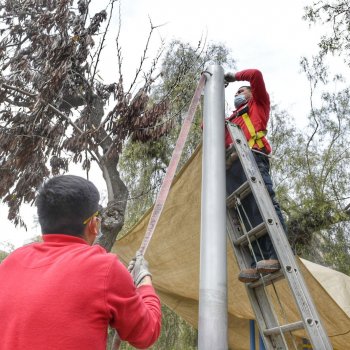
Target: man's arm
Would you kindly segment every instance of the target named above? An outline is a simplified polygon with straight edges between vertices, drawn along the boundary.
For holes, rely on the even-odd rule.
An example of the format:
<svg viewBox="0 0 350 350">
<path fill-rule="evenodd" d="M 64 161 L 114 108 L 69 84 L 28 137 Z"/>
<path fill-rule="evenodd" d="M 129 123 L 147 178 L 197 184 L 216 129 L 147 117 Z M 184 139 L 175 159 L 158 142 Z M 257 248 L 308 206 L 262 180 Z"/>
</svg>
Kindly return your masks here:
<svg viewBox="0 0 350 350">
<path fill-rule="evenodd" d="M 138 286 L 139 287 L 143 285 L 151 285 L 152 287 L 152 280 L 150 276 L 145 276 L 141 281 Z"/>
<path fill-rule="evenodd" d="M 110 325 L 116 329 L 121 339 L 127 341 L 133 346 L 141 349 L 150 347 L 159 337 L 161 326 L 161 308 L 160 301 L 153 288 L 150 275 L 144 275 L 140 280 L 137 288 L 130 274 L 126 268 L 117 260 L 112 266 L 108 277 L 107 294 L 106 302 L 108 311 L 110 315 Z"/>
<path fill-rule="evenodd" d="M 249 81 L 251 86 L 252 95 L 256 103 L 264 105 L 270 103 L 269 95 L 266 89 L 265 84 L 262 73 L 256 69 L 248 69 L 233 73 L 225 73 L 225 80 L 229 82 L 238 81 Z"/>
</svg>

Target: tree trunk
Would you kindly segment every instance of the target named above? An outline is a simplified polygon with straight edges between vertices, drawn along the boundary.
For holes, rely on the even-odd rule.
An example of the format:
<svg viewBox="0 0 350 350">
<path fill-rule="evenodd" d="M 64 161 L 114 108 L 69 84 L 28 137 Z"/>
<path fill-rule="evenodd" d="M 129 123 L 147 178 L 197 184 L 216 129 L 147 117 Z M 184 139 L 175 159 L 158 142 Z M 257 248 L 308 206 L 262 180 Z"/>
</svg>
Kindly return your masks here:
<svg viewBox="0 0 350 350">
<path fill-rule="evenodd" d="M 125 213 L 128 195 L 128 191 L 117 170 L 117 163 L 111 162 L 111 164 L 105 164 L 103 174 L 107 184 L 108 194 L 108 202 L 107 207 L 102 210 L 102 232 L 103 234 L 97 242 L 99 244 L 103 246 L 107 251 L 111 250 L 118 234 L 122 228 L 124 223 Z"/>
<path fill-rule="evenodd" d="M 104 247 L 107 251 L 111 250 L 118 234 L 123 227 L 128 196 L 128 190 L 121 178 L 117 168 L 119 160 L 119 154 L 116 152 L 108 152 L 113 142 L 102 127 L 99 131 L 98 139 L 101 140 L 100 147 L 101 145 L 104 155 L 99 164 L 101 169 L 107 186 L 108 200 L 107 207 L 103 209 L 101 214 L 102 218 L 102 225 L 101 227 L 102 235 L 96 243 Z M 94 96 L 93 101 L 89 115 L 89 119 L 97 130 L 101 122 L 104 112 L 104 103 L 98 96 Z M 109 154 L 108 159 L 106 156 L 107 152 Z"/>
</svg>

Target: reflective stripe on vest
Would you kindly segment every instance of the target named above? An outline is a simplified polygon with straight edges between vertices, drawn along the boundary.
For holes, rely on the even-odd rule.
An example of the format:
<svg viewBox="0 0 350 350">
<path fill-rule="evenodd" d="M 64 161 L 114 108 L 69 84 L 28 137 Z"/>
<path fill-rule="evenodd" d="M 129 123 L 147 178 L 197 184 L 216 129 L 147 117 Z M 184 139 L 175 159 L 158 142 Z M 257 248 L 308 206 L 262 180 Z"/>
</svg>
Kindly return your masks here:
<svg viewBox="0 0 350 350">
<path fill-rule="evenodd" d="M 261 139 L 267 134 L 267 130 L 263 131 L 256 132 L 254 127 L 248 114 L 249 113 L 245 113 L 241 115 L 243 119 L 251 137 L 248 141 L 248 144 L 250 148 L 254 148 L 253 147 L 256 143 L 257 145 L 260 149 L 264 148 L 264 145 Z"/>
</svg>

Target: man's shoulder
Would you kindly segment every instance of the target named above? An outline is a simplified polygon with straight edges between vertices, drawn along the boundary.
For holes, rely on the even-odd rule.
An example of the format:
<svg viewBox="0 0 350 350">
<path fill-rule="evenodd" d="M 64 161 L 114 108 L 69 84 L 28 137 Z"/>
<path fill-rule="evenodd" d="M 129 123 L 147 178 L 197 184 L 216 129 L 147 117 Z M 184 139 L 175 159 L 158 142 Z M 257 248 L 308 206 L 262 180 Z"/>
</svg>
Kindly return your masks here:
<svg viewBox="0 0 350 350">
<path fill-rule="evenodd" d="M 26 266 L 26 262 L 27 262 L 31 265 L 33 262 L 33 260 L 36 256 L 36 246 L 41 244 L 36 242 L 34 243 L 30 243 L 18 248 L 17 248 L 13 251 L 2 261 L 1 265 L 5 268 L 14 268 L 16 269 L 17 267 Z"/>
<path fill-rule="evenodd" d="M 32 251 L 38 245 L 42 243 L 36 242 L 32 242 L 30 243 L 29 243 L 17 248 L 9 254 L 6 258 L 6 259 L 11 258 L 22 255 L 22 254 L 26 254 Z"/>
<path fill-rule="evenodd" d="M 107 262 L 110 263 L 110 264 L 119 262 L 118 256 L 116 254 L 108 252 L 101 246 L 97 244 L 95 245 L 87 247 L 91 255 L 92 255 L 96 258 L 94 259 L 99 259 Z"/>
</svg>

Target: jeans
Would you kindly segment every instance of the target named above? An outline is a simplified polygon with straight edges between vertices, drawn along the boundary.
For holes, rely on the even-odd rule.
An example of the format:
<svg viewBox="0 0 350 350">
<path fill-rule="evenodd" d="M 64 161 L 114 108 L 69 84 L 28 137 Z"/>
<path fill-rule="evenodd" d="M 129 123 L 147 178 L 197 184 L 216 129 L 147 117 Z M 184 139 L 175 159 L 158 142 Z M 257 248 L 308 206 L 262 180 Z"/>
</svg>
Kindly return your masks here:
<svg viewBox="0 0 350 350">
<path fill-rule="evenodd" d="M 253 152 L 254 157 L 274 206 L 277 214 L 283 227 L 285 232 L 287 232 L 285 223 L 279 204 L 276 199 L 272 181 L 270 174 L 270 169 L 269 158 L 265 155 Z M 259 224 L 263 221 L 259 210 L 252 193 L 251 193 L 241 201 L 243 209 L 238 209 L 243 221 L 244 225 L 248 231 Z M 246 179 L 242 166 L 239 160 L 236 160 L 228 170 L 226 170 L 226 192 L 228 196 L 241 185 Z M 258 239 L 258 245 L 256 241 L 252 242 L 252 245 L 256 260 L 257 261 L 268 259 L 277 259 L 277 255 L 274 248 L 271 240 L 268 234 L 266 234 Z M 254 260 L 251 267 L 255 267 L 256 263 Z"/>
</svg>

